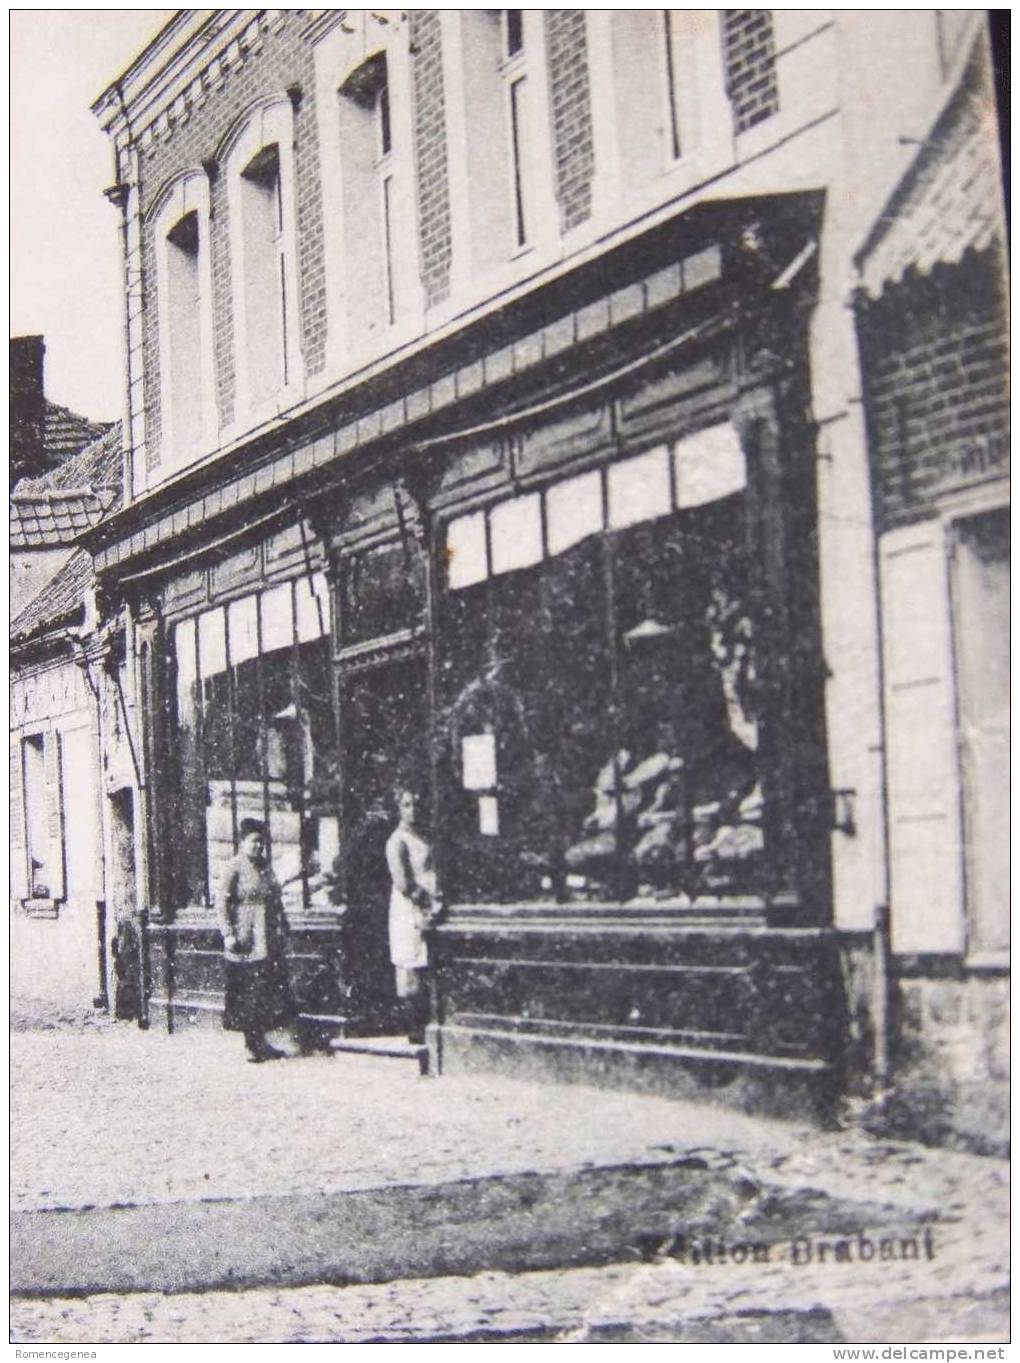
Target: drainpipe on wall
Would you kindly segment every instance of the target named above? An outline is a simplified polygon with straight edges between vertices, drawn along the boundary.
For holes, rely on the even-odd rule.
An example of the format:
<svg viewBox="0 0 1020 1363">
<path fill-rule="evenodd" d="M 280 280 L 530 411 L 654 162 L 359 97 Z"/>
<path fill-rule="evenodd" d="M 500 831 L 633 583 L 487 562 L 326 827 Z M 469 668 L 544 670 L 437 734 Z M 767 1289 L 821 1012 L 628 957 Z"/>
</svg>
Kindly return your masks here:
<svg viewBox="0 0 1020 1363">
<path fill-rule="evenodd" d="M 102 708 L 100 702 L 99 684 L 93 679 L 87 647 L 83 636 L 96 626 L 95 612 L 90 604 L 86 609 L 86 623 L 81 630 L 70 629 L 66 633 L 74 661 L 81 670 L 93 699 L 95 714 L 92 749 L 94 768 L 97 778 L 95 783 L 97 872 L 101 895 L 96 897 L 97 962 L 99 992 L 93 999 L 93 1006 L 109 1013 L 110 1004 L 106 906 L 108 902 L 107 883 L 106 835 L 107 829 L 103 796 L 104 785 L 102 763 Z"/>
<path fill-rule="evenodd" d="M 133 136 L 122 91 L 118 83 L 116 88 L 127 131 L 123 154 L 128 163 L 128 174 L 121 176 L 121 153 L 114 138 L 113 154 L 114 164 L 114 182 L 103 194 L 120 212 L 120 228 L 124 293 L 123 326 L 122 325 L 126 384 L 124 396 L 122 447 L 123 451 L 123 500 L 126 505 L 133 500 L 133 470 L 134 460 L 131 400 L 132 382 L 131 327 L 131 301 L 129 219 L 132 180 L 137 181 Z"/>
<path fill-rule="evenodd" d="M 852 297 L 851 306 L 855 319 L 854 332 L 858 350 L 857 365 L 861 386 L 860 398 L 868 445 L 868 476 L 871 511 L 871 546 L 875 606 L 879 724 L 879 796 L 881 819 L 881 854 L 880 858 L 881 892 L 875 905 L 872 938 L 873 976 L 871 994 L 873 1037 L 872 1059 L 873 1095 L 880 1107 L 884 1105 L 891 1082 L 891 1011 L 890 986 L 891 930 L 890 920 L 891 876 L 886 699 L 885 693 L 884 626 L 881 591 L 881 562 L 879 544 L 880 514 L 871 452 L 875 449 L 875 429 L 869 400 L 860 344 L 860 316 L 861 288 L 859 284 Z"/>
</svg>

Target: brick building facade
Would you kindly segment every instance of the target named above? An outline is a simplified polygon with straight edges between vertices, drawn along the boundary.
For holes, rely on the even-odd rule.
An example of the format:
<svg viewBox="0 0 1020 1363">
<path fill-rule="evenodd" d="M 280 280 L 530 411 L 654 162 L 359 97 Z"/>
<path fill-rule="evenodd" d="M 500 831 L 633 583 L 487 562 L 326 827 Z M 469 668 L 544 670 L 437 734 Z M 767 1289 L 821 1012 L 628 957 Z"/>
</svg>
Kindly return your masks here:
<svg viewBox="0 0 1020 1363">
<path fill-rule="evenodd" d="M 292 978 L 307 1020 L 354 1037 L 394 1025 L 385 931 L 387 792 L 400 780 L 424 788 L 448 917 L 433 935 L 432 1057 L 440 1069 L 479 1063 L 725 1093 L 738 1100 L 831 1102 L 848 1080 L 842 957 L 867 939 L 881 910 L 882 703 L 868 449 L 853 313 L 845 306 L 854 253 L 911 158 L 907 144 L 953 86 L 935 13 L 557 11 L 193 12 L 178 15 L 94 107 L 110 136 L 127 245 L 127 504 L 88 537 L 108 606 L 128 620 L 135 693 L 145 721 L 135 813 L 142 840 L 137 902 L 150 915 L 151 1013 L 171 1024 L 217 1016 L 222 992 L 210 891 L 244 814 L 264 816 L 295 937 Z"/>
<path fill-rule="evenodd" d="M 857 308 L 865 402 L 868 414 L 883 625 L 884 714 L 890 877 L 891 1002 L 896 1018 L 891 1105 L 899 1120 L 937 1136 L 964 1139 L 985 1149 L 1002 1149 L 1008 1141 L 1008 978 L 1009 912 L 1008 754 L 1009 514 L 1008 332 L 1004 225 L 996 148 L 987 135 L 992 79 L 987 48 L 973 39 L 962 48 L 960 73 L 919 151 L 858 257 L 862 283 Z"/>
</svg>

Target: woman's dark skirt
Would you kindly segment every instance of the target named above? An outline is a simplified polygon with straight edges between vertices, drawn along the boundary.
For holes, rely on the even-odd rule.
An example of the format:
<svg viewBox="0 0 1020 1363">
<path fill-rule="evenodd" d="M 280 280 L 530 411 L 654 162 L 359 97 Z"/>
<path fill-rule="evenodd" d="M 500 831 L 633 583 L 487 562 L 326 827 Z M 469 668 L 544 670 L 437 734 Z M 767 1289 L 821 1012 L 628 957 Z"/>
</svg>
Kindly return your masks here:
<svg viewBox="0 0 1020 1363">
<path fill-rule="evenodd" d="M 284 1025 L 293 1019 L 295 1010 L 284 963 L 273 959 L 253 962 L 224 961 L 226 986 L 223 1025 L 225 1029 L 244 1032 L 261 1031 Z"/>
</svg>

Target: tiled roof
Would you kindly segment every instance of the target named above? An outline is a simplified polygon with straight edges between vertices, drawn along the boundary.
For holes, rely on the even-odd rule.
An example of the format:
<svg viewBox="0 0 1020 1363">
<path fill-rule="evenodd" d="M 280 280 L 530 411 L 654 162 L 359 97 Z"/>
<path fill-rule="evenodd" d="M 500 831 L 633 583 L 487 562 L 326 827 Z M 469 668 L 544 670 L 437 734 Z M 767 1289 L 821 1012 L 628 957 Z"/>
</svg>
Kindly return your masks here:
<svg viewBox="0 0 1020 1363">
<path fill-rule="evenodd" d="M 11 498 L 9 508 L 10 546 L 11 550 L 68 544 L 80 533 L 95 524 L 119 503 L 122 483 L 121 423 L 115 424 L 59 467 L 38 478 L 20 480 Z"/>
<path fill-rule="evenodd" d="M 93 578 L 92 558 L 87 551 L 80 549 L 75 551 L 59 571 L 19 614 L 10 625 L 11 644 L 26 640 L 33 634 L 74 620 L 83 607 L 85 593 Z"/>
<path fill-rule="evenodd" d="M 979 24 L 973 29 L 971 55 L 957 85 L 878 218 L 858 256 L 863 286 L 872 297 L 878 297 L 886 283 L 900 279 L 908 269 L 926 275 L 939 263 L 956 264 L 968 250 L 982 251 L 1005 235 L 999 151 L 993 126 L 989 125 L 989 110 L 995 108 L 984 33 Z"/>
<path fill-rule="evenodd" d="M 121 422 L 115 422 L 99 438 L 95 439 L 56 468 L 39 477 L 21 479 L 14 488 L 14 495 L 45 492 L 52 489 L 97 491 L 102 488 L 114 489 L 119 495 L 123 479 L 122 462 Z"/>
<path fill-rule="evenodd" d="M 109 423 L 94 423 L 61 406 L 46 399 L 45 406 L 43 447 L 47 460 L 54 463 L 63 461 L 78 453 L 82 448 L 105 433 L 109 428 Z"/>
<path fill-rule="evenodd" d="M 117 494 L 106 488 L 97 493 L 80 489 L 76 491 L 51 490 L 41 493 L 15 495 L 10 500 L 9 521 L 11 550 L 67 545 L 85 530 L 96 524 L 113 505 Z"/>
</svg>

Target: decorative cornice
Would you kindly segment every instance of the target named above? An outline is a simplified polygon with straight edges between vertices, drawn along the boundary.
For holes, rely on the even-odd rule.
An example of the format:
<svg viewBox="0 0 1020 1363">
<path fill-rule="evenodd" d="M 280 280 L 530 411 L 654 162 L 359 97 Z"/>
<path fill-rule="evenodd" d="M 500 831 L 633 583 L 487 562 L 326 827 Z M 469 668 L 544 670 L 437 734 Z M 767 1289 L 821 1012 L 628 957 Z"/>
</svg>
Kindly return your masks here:
<svg viewBox="0 0 1020 1363">
<path fill-rule="evenodd" d="M 287 10 L 189 12 L 166 27 L 121 78 L 110 87 L 93 106 L 94 113 L 119 144 L 126 138 L 148 156 L 203 106 L 209 97 L 222 88 L 228 76 L 241 70 L 248 59 L 262 49 L 265 34 L 279 32 L 287 21 Z M 169 46 L 190 27 L 177 50 L 168 54 Z"/>
</svg>

